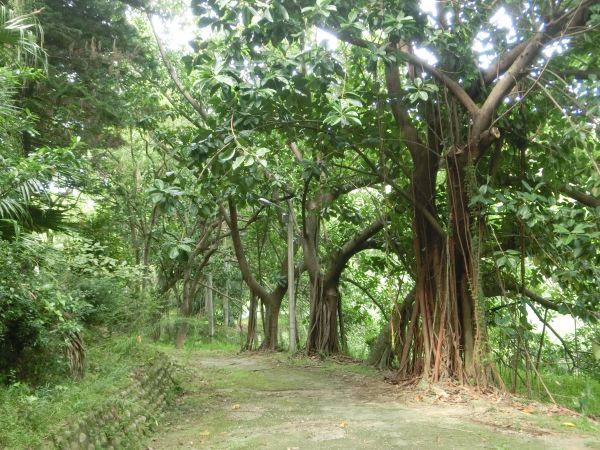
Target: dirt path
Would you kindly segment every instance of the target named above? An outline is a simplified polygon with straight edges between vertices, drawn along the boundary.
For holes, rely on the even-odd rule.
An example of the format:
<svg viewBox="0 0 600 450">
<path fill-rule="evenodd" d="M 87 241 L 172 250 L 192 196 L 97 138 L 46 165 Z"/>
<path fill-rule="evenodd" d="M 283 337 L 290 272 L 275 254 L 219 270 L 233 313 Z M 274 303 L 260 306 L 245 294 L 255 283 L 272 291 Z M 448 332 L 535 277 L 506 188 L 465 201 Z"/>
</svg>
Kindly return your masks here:
<svg viewBox="0 0 600 450">
<path fill-rule="evenodd" d="M 192 449 L 381 449 L 396 448 L 419 449 L 461 449 L 466 448 L 515 449 L 569 449 L 600 448 L 600 435 L 595 425 L 573 418 L 550 416 L 544 410 L 531 407 L 523 412 L 511 406 L 487 401 L 462 400 L 457 395 L 452 402 L 439 400 L 440 392 L 422 395 L 392 386 L 382 381 L 382 375 L 370 372 L 361 366 L 287 359 L 282 355 L 222 355 L 193 351 L 172 354 L 186 369 L 182 376 L 184 393 L 170 413 L 162 420 L 162 429 L 146 443 L 146 448 L 154 450 L 179 448 Z M 563 425 L 567 421 L 576 427 Z"/>
</svg>

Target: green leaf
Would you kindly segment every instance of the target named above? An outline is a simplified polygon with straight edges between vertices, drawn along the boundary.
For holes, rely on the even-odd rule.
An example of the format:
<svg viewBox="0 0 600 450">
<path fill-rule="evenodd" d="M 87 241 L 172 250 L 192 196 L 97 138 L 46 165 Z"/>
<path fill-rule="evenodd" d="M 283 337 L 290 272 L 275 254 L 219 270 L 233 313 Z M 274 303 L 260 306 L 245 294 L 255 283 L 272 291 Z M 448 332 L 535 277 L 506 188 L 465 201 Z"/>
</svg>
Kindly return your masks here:
<svg viewBox="0 0 600 450">
<path fill-rule="evenodd" d="M 262 148 L 258 148 L 255 155 L 256 155 L 257 159 L 258 158 L 265 156 L 269 151 L 269 149 L 264 147 L 260 147 Z"/>
<path fill-rule="evenodd" d="M 289 14 L 286 8 L 280 3 L 277 4 L 280 13 L 285 21 L 288 21 L 290 18 Z"/>
<path fill-rule="evenodd" d="M 172 247 L 169 251 L 169 258 L 173 260 L 177 259 L 179 255 L 179 248 L 177 247 Z"/>
<path fill-rule="evenodd" d="M 245 159 L 245 157 L 246 156 L 242 155 L 236 158 L 233 163 L 232 166 L 234 170 L 241 166 L 242 165 Z"/>
<path fill-rule="evenodd" d="M 221 162 L 225 162 L 228 161 L 234 157 L 236 152 L 236 150 L 235 148 L 230 151 L 223 154 L 220 159 Z"/>
<path fill-rule="evenodd" d="M 266 18 L 269 22 L 273 23 L 274 21 L 269 9 L 265 9 L 263 14 L 264 18 Z"/>
<path fill-rule="evenodd" d="M 237 85 L 237 84 L 236 80 L 231 77 L 227 75 L 221 75 L 219 74 L 214 77 L 217 82 L 233 87 Z"/>
<path fill-rule="evenodd" d="M 192 250 L 190 245 L 186 244 L 179 244 L 178 246 L 178 250 L 179 249 L 186 253 L 190 253 L 191 251 Z"/>
</svg>

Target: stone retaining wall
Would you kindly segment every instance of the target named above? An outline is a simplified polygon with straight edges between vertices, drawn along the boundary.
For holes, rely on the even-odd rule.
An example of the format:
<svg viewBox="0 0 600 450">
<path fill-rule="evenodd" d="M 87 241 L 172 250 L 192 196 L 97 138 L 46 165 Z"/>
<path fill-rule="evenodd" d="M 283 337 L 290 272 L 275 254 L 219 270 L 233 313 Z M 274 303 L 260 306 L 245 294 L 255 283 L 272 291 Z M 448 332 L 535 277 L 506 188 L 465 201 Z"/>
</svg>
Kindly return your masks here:
<svg viewBox="0 0 600 450">
<path fill-rule="evenodd" d="M 132 382 L 130 386 L 118 392 L 111 394 L 107 401 L 94 410 L 77 421 L 68 424 L 63 431 L 56 436 L 53 441 L 54 448 L 71 450 L 128 449 L 139 448 L 142 436 L 152 430 L 158 423 L 158 419 L 169 402 L 175 396 L 177 385 L 172 376 L 174 367 L 167 357 L 161 357 L 146 366 L 138 368 L 132 375 Z"/>
</svg>

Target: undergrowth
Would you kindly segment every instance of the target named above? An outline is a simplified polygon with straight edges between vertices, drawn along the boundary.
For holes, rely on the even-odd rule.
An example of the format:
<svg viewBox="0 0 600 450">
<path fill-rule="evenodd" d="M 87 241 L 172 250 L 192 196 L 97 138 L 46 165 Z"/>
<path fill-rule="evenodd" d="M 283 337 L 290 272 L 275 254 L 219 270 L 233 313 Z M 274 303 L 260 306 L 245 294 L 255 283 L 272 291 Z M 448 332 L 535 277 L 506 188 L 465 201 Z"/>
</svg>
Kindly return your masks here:
<svg viewBox="0 0 600 450">
<path fill-rule="evenodd" d="M 544 402 L 554 402 L 558 404 L 577 411 L 593 418 L 600 419 L 600 382 L 592 377 L 584 375 L 575 375 L 566 373 L 540 372 L 541 380 L 536 376 L 529 382 L 530 390 L 526 387 L 524 374 L 521 370 L 517 379 L 516 394 Z M 502 376 L 508 389 L 512 387 L 512 371 L 502 371 Z"/>
<path fill-rule="evenodd" d="M 84 380 L 63 379 L 60 383 L 55 382 L 37 386 L 32 386 L 22 382 L 17 382 L 7 386 L 0 386 L 0 449 L 12 449 L 37 448 L 49 440 L 58 427 L 67 420 L 71 421 L 81 417 L 105 401 L 108 396 L 131 383 L 130 375 L 133 368 L 149 361 L 158 354 L 157 349 L 133 337 L 117 337 L 92 345 L 88 349 L 88 369 Z"/>
</svg>

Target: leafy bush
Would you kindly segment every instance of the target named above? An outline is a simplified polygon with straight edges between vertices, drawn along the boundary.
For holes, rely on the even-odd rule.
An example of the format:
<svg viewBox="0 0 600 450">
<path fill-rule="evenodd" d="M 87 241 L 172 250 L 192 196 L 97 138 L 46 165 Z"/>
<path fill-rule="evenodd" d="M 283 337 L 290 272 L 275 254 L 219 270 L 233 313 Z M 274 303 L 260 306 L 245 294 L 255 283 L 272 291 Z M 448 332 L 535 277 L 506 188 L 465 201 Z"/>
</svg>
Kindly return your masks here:
<svg viewBox="0 0 600 450">
<path fill-rule="evenodd" d="M 68 268 L 64 275 L 62 285 L 67 287 L 70 292 L 79 299 L 80 311 L 80 318 L 85 324 L 98 326 L 107 325 L 114 331 L 122 331 L 140 326 L 145 323 L 152 314 L 157 304 L 150 295 L 142 292 L 141 287 L 141 282 L 144 276 L 143 268 L 118 261 L 106 255 L 105 248 L 100 244 L 81 238 L 71 238 L 64 243 L 63 255 L 64 263 Z"/>
<path fill-rule="evenodd" d="M 52 361 L 60 365 L 60 358 L 47 358 L 56 353 L 61 344 L 64 333 L 77 328 L 77 323 L 70 318 L 77 309 L 76 301 L 62 290 L 55 289 L 52 283 L 52 274 L 47 274 L 40 264 L 45 260 L 47 247 L 32 239 L 10 242 L 0 240 L 0 376 L 11 380 L 18 377 L 37 377 L 43 370 L 39 363 L 46 365 Z"/>
<path fill-rule="evenodd" d="M 142 274 L 139 268 L 121 264 L 103 254 L 103 249 L 100 245 L 78 238 L 64 238 L 53 243 L 41 238 L 29 237 L 11 242 L 0 240 L 0 376 L 9 382 L 19 379 L 41 382 L 53 374 L 64 374 L 67 364 L 64 354 L 65 341 L 69 333 L 82 330 L 84 326 L 110 326 L 110 331 L 129 330 L 145 322 L 152 312 L 154 303 L 149 296 L 141 295 L 139 287 Z"/>
</svg>

